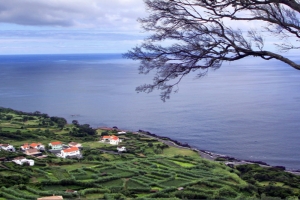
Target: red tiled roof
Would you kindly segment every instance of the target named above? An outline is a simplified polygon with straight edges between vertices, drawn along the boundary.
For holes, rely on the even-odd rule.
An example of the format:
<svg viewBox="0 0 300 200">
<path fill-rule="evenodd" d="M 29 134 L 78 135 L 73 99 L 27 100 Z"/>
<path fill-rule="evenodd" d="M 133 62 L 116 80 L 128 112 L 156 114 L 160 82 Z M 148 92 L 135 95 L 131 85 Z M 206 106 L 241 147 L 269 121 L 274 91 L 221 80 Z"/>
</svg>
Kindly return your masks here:
<svg viewBox="0 0 300 200">
<path fill-rule="evenodd" d="M 24 149 L 29 147 L 28 143 L 26 143 L 22 146 Z"/>
<path fill-rule="evenodd" d="M 118 137 L 113 135 L 112 137 L 111 135 L 111 139 L 114 140 L 118 140 L 119 138 Z"/>
<path fill-rule="evenodd" d="M 41 143 L 33 143 L 29 145 L 28 143 L 25 143 L 22 147 L 25 149 L 30 147 L 35 148 L 39 145 L 41 145 Z"/>
<path fill-rule="evenodd" d="M 79 150 L 78 147 L 71 147 L 67 149 L 62 150 L 66 153 L 69 152 L 78 151 Z"/>
<path fill-rule="evenodd" d="M 29 155 L 34 154 L 38 154 L 41 152 L 39 150 L 35 149 L 27 149 L 25 152 L 25 154 L 28 154 L 26 155 L 31 154 Z"/>
<path fill-rule="evenodd" d="M 113 135 L 111 136 L 103 136 L 102 139 L 107 139 L 114 140 L 118 140 L 119 138 L 117 136 Z"/>
<path fill-rule="evenodd" d="M 29 145 L 34 148 L 35 148 L 39 145 L 41 145 L 41 143 L 33 143 Z"/>
<path fill-rule="evenodd" d="M 51 142 L 51 145 L 59 145 L 63 143 L 59 141 L 54 141 L 56 142 Z"/>
</svg>

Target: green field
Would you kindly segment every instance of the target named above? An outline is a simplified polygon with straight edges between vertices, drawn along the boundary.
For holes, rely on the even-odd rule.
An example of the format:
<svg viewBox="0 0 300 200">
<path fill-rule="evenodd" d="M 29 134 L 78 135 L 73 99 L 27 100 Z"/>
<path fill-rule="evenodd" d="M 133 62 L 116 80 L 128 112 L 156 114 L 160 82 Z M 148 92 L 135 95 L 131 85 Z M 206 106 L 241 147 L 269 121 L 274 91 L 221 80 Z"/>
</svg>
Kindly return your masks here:
<svg viewBox="0 0 300 200">
<path fill-rule="evenodd" d="M 17 152 L 0 151 L 0 158 L 6 158 L 0 162 L 0 199 L 34 199 L 45 196 L 61 195 L 66 199 L 123 199 L 146 198 L 191 199 L 270 199 L 274 197 L 298 199 L 300 192 L 300 181 L 299 177 L 275 168 L 263 168 L 256 165 L 244 165 L 231 168 L 220 162 L 209 161 L 201 158 L 198 153 L 188 149 L 171 147 L 155 139 L 142 135 L 129 132 L 125 135 L 122 135 L 123 141 L 120 145 L 125 146 L 128 152 L 117 153 L 116 146 L 99 142 L 100 135 L 114 135 L 118 131 L 94 130 L 88 125 L 81 125 L 75 122 L 69 124 L 62 118 L 49 116 L 40 112 L 26 113 L 0 107 L 0 144 L 10 143 L 15 146 Z M 72 141 L 81 143 L 83 147 L 82 151 L 83 159 L 67 159 L 59 158 L 48 152 L 44 152 L 48 157 L 41 159 L 25 155 L 17 149 L 25 143 L 42 142 L 45 146 L 52 141 L 62 141 L 65 145 Z M 20 166 L 8 161 L 18 156 L 24 156 L 35 161 L 35 166 Z M 67 193 L 66 190 L 75 190 L 77 193 Z"/>
</svg>

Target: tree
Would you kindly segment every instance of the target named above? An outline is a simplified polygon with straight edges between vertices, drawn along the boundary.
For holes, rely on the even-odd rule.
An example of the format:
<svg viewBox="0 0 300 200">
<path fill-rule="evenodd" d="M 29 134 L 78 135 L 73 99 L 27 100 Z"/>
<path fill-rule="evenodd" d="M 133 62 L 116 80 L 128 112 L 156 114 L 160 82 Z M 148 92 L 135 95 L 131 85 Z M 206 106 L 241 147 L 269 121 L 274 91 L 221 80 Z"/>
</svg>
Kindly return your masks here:
<svg viewBox="0 0 300 200">
<path fill-rule="evenodd" d="M 79 124 L 78 120 L 72 120 L 72 124 L 76 126 L 80 125 Z"/>
<path fill-rule="evenodd" d="M 236 61 L 250 56 L 259 57 L 265 60 L 277 59 L 296 69 L 300 70 L 300 64 L 286 57 L 283 53 L 292 50 L 300 49 L 297 45 L 300 37 L 300 0 L 144 0 L 148 10 L 150 13 L 148 17 L 139 20 L 144 30 L 151 33 L 149 37 L 145 39 L 143 43 L 124 54 L 124 57 L 140 61 L 139 74 L 147 74 L 150 72 L 154 72 L 153 84 L 145 84 L 136 88 L 136 92 L 151 92 L 155 89 L 161 90 L 161 99 L 164 101 L 169 98 L 174 86 L 178 85 L 184 76 L 192 72 L 197 72 L 196 77 L 203 77 L 208 71 L 208 69 L 217 69 L 225 62 Z M 255 23 L 255 28 L 233 28 L 240 25 L 240 22 Z M 277 42 L 270 41 L 277 38 Z M 268 45 L 273 42 L 273 46 Z"/>
</svg>

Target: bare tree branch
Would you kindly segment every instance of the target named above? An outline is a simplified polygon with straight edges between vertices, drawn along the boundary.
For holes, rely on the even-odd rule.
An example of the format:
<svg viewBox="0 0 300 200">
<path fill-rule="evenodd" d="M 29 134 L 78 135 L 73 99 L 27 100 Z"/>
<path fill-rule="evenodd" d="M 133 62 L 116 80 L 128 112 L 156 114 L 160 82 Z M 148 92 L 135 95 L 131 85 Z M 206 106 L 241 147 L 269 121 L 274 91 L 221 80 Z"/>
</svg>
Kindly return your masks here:
<svg viewBox="0 0 300 200">
<path fill-rule="evenodd" d="M 135 88 L 139 92 L 151 92 L 155 89 L 162 90 L 161 99 L 164 101 L 169 98 L 173 88 L 179 84 L 183 77 L 192 72 L 198 71 L 197 77 L 205 76 L 209 68 L 218 69 L 225 61 L 236 61 L 251 56 L 259 57 L 265 60 L 275 59 L 279 60 L 296 69 L 300 69 L 300 64 L 280 54 L 275 53 L 273 49 L 266 49 L 265 40 L 271 35 L 285 42 L 273 44 L 281 51 L 287 51 L 300 48 L 295 41 L 296 38 L 300 38 L 300 5 L 298 0 L 144 0 L 148 10 L 150 13 L 148 17 L 139 20 L 144 30 L 152 33 L 141 45 L 124 54 L 124 57 L 140 61 L 139 73 L 146 74 L 150 72 L 155 72 L 152 84 L 146 84 Z M 230 26 L 243 21 L 248 22 L 256 22 L 260 26 L 246 30 L 234 28 Z M 166 46 L 166 42 L 173 42 L 173 45 Z"/>
</svg>

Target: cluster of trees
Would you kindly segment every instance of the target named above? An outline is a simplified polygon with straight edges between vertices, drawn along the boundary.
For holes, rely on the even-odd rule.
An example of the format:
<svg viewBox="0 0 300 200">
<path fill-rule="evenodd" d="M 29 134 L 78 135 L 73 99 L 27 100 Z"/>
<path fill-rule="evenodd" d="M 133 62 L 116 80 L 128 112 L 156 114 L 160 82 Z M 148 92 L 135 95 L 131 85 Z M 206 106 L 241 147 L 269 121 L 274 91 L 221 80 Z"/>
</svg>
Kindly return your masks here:
<svg viewBox="0 0 300 200">
<path fill-rule="evenodd" d="M 300 177 L 284 171 L 283 169 L 274 167 L 272 168 L 263 168 L 256 164 L 250 165 L 240 165 L 236 167 L 241 174 L 241 178 L 256 187 L 258 191 L 261 196 L 263 194 L 267 196 L 272 196 L 276 197 L 285 198 L 292 196 L 300 196 L 300 192 L 296 190 L 292 190 L 291 188 L 296 188 L 300 189 Z M 285 187 L 281 187 L 276 185 L 277 181 L 278 182 L 285 185 Z M 266 182 L 266 185 L 259 184 L 259 182 Z"/>
<path fill-rule="evenodd" d="M 89 126 L 91 125 L 87 124 L 80 125 L 78 121 L 77 120 L 73 120 L 72 123 L 72 124 L 76 126 L 68 133 L 72 136 L 79 137 L 93 136 L 97 134 L 96 130 Z"/>
<path fill-rule="evenodd" d="M 0 113 L 14 113 L 18 115 L 22 115 L 35 116 L 46 118 L 49 118 L 49 115 L 44 113 L 39 112 L 41 111 L 30 112 L 26 112 L 10 109 L 12 108 L 8 108 L 0 107 Z"/>
<path fill-rule="evenodd" d="M 63 129 L 63 127 L 67 124 L 67 120 L 61 117 L 50 117 L 50 120 L 56 123 L 59 128 L 62 129 Z"/>
</svg>

